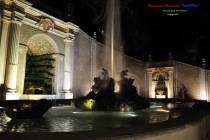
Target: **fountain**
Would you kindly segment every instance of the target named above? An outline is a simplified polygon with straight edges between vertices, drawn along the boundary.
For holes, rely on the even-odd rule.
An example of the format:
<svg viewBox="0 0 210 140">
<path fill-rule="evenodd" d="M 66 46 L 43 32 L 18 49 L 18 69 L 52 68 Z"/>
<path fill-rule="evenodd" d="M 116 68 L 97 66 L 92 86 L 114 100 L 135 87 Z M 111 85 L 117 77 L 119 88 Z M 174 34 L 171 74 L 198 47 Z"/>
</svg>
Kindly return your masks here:
<svg viewBox="0 0 210 140">
<path fill-rule="evenodd" d="M 209 138 L 209 129 L 207 129 L 206 124 L 210 119 L 209 115 L 206 117 L 201 118 L 201 115 L 208 113 L 209 107 L 209 103 L 205 102 L 201 103 L 197 103 L 193 105 L 194 111 L 191 107 L 193 103 L 187 104 L 181 103 L 176 101 L 172 104 L 156 103 L 158 102 L 151 103 L 151 107 L 147 108 L 150 104 L 147 100 L 139 96 L 137 92 L 136 88 L 133 84 L 135 79 L 130 78 L 128 74 L 128 70 L 124 70 L 123 65 L 123 57 L 120 33 L 119 12 L 119 0 L 108 0 L 108 13 L 106 52 L 107 54 L 105 59 L 106 63 L 99 76 L 94 78 L 94 83 L 91 88 L 91 90 L 86 96 L 75 99 L 73 101 L 76 107 L 86 110 L 101 110 L 99 111 L 85 111 L 77 109 L 72 106 L 58 106 L 50 108 L 52 104 L 50 104 L 45 100 L 41 100 L 37 102 L 22 102 L 21 104 L 12 106 L 8 109 L 0 107 L 0 139 L 11 139 L 15 137 L 17 139 L 40 139 L 44 138 L 49 139 L 109 139 L 155 139 L 170 138 L 176 136 L 181 139 L 192 139 L 192 140 Z M 159 86 L 155 89 L 162 95 L 165 88 L 165 84 L 160 79 Z M 32 119 L 32 118 L 42 116 L 49 108 L 49 111 L 44 116 L 44 118 Z M 116 93 L 115 88 L 115 84 L 119 84 L 119 92 Z M 1 84 L 0 93 L 5 91 L 5 86 Z M 207 112 L 202 112 L 203 107 Z M 49 132 L 59 132 L 57 133 L 47 133 Z M 148 108 L 144 110 L 140 110 L 140 109 Z M 204 132 L 199 131 L 197 130 L 203 130 Z M 116 77 L 120 75 L 119 79 Z M 187 105 L 187 108 L 183 107 Z"/>
<path fill-rule="evenodd" d="M 132 111 L 141 109 L 146 108 L 150 105 L 148 101 L 142 97 L 140 97 L 137 93 L 136 87 L 133 85 L 134 79 L 128 78 L 128 70 L 123 70 L 121 73 L 121 79 L 118 83 L 120 87 L 120 89 L 119 93 L 115 93 L 114 90 L 115 85 L 115 81 L 113 78 L 109 77 L 109 73 L 107 69 L 102 68 L 101 75 L 99 76 L 94 78 L 94 84 L 91 88 L 91 90 L 86 96 L 75 99 L 73 101 L 76 107 L 86 110 L 108 110 L 112 111 L 115 110 L 120 111 L 118 110 L 125 111 Z"/>
<path fill-rule="evenodd" d="M 97 77 L 94 78 L 94 84 L 91 88 L 91 90 L 88 94 L 87 96 L 78 98 L 74 100 L 75 106 L 83 109 L 94 110 L 110 110 L 115 106 L 116 100 L 115 96 L 114 89 L 115 82 L 113 78 L 109 77 L 109 74 L 107 70 L 103 68 L 102 67 L 101 75 Z"/>
<path fill-rule="evenodd" d="M 123 49 L 121 41 L 120 18 L 120 0 L 107 0 L 107 16 L 106 31 L 105 54 L 106 54 L 104 59 L 105 63 L 104 62 L 106 69 L 102 67 L 102 71 L 100 76 L 94 78 L 94 84 L 91 89 L 87 96 L 81 97 L 73 100 L 75 106 L 83 109 L 92 110 L 125 110 L 127 111 L 141 109 L 149 107 L 149 102 L 144 99 L 137 94 L 136 88 L 133 84 L 134 80 L 126 77 L 128 72 L 127 70 L 123 70 Z M 115 87 L 117 84 L 121 87 L 118 95 L 116 94 Z M 115 80 L 120 80 L 116 85 Z M 121 71 L 121 79 L 118 76 Z M 108 75 L 110 71 L 110 76 Z"/>
<path fill-rule="evenodd" d="M 118 0 L 107 0 L 107 14 L 106 12 L 107 18 L 106 23 L 106 27 L 105 48 L 106 46 L 105 55 L 105 66 L 110 72 L 110 76 L 116 79 L 118 79 L 118 73 L 123 70 L 123 49 L 121 39 L 120 13 L 120 1 Z"/>
</svg>

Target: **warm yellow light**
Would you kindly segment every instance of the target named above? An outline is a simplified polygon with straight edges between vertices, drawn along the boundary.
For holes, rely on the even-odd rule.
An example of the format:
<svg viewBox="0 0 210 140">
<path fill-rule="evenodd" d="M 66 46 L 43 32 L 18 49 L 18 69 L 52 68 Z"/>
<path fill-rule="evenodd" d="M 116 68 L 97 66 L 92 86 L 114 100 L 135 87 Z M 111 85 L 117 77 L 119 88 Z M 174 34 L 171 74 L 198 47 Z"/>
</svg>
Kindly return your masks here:
<svg viewBox="0 0 210 140">
<path fill-rule="evenodd" d="M 201 89 L 201 100 L 207 100 L 207 95 L 204 89 Z"/>
<path fill-rule="evenodd" d="M 120 87 L 118 83 L 116 85 L 115 83 L 115 88 L 114 92 L 117 93 L 121 92 L 120 91 Z"/>
<path fill-rule="evenodd" d="M 85 100 L 85 102 L 83 104 L 85 108 L 85 109 L 92 110 L 95 103 L 95 100 L 93 99 L 89 99 Z"/>
<path fill-rule="evenodd" d="M 20 96 L 20 94 L 18 93 L 6 93 L 6 100 L 19 100 Z"/>
<path fill-rule="evenodd" d="M 158 112 L 162 112 L 166 113 L 170 112 L 170 111 L 166 109 L 162 109 L 161 108 L 154 110 Z"/>
</svg>

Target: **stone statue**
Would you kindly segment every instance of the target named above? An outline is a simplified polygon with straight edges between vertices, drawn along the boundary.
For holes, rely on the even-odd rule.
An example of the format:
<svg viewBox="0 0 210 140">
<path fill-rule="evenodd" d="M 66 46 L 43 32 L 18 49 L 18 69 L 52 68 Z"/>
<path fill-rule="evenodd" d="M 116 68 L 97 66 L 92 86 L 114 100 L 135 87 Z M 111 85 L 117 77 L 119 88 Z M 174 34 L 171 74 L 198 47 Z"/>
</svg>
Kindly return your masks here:
<svg viewBox="0 0 210 140">
<path fill-rule="evenodd" d="M 106 69 L 102 68 L 102 71 L 100 76 L 99 77 L 95 77 L 94 80 L 94 85 L 91 87 L 93 92 L 95 93 L 93 94 L 98 94 L 100 92 L 114 92 L 114 83 L 115 85 L 114 79 L 110 78 L 109 75 L 108 71 Z"/>
<path fill-rule="evenodd" d="M 148 107 L 150 105 L 148 101 L 144 98 L 138 95 L 136 87 L 133 85 L 134 81 L 134 79 L 128 77 L 128 70 L 123 70 L 120 75 L 121 75 L 121 80 L 118 82 L 120 87 L 119 96 L 118 104 L 120 107 L 122 103 L 123 104 L 127 106 L 130 106 L 128 107 L 133 109 L 132 110 L 142 109 Z M 121 109 L 123 109 L 122 107 Z"/>
<path fill-rule="evenodd" d="M 95 109 L 107 110 L 105 109 L 110 108 L 115 105 L 115 95 L 114 90 L 115 82 L 113 78 L 109 77 L 109 74 L 107 69 L 102 68 L 101 74 L 97 77 L 94 78 L 94 85 L 91 87 L 92 91 L 87 94 L 89 95 L 85 96 L 90 99 L 94 99 L 96 101 L 95 104 Z"/>
<path fill-rule="evenodd" d="M 133 98 L 136 94 L 137 96 L 137 91 L 135 86 L 133 85 L 134 81 L 134 79 L 130 78 L 128 78 L 128 70 L 123 70 L 120 75 L 121 75 L 121 80 L 119 82 L 120 90 L 120 94 L 123 98 L 127 98 L 128 99 Z"/>
<path fill-rule="evenodd" d="M 73 100 L 74 103 L 76 107 L 82 108 L 88 110 L 121 110 L 128 111 L 140 109 L 145 108 L 149 106 L 149 102 L 142 97 L 140 97 L 137 93 L 136 87 L 133 85 L 134 79 L 130 78 L 128 78 L 128 70 L 125 70 L 121 72 L 121 79 L 119 82 L 120 87 L 120 91 L 119 95 L 116 95 L 114 91 L 115 83 L 114 79 L 110 77 L 109 76 L 108 70 L 102 68 L 101 74 L 99 76 L 94 78 L 94 85 L 90 88 L 92 89 L 88 94 L 87 96 L 80 97 L 76 99 Z"/>
</svg>

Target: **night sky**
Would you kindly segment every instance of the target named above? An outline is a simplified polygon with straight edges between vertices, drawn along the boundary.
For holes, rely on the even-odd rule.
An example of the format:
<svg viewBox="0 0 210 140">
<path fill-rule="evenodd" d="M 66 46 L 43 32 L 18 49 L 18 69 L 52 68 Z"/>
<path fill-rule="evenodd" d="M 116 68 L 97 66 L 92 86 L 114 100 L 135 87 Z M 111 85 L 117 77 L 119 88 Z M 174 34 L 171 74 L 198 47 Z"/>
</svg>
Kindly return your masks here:
<svg viewBox="0 0 210 140">
<path fill-rule="evenodd" d="M 209 13 L 210 6 L 208 0 L 143 0 L 121 0 L 121 29 L 125 53 L 138 59 L 146 61 L 150 53 L 154 61 L 162 61 L 167 60 L 169 52 L 172 52 L 174 59 L 184 62 L 199 66 L 201 66 L 201 62 L 202 58 L 205 58 L 207 62 L 207 67 L 210 68 L 210 52 L 208 48 L 210 47 L 210 11 Z M 106 0 L 34 0 L 27 0 L 34 4 L 34 6 L 65 21 L 70 21 L 78 25 L 91 36 L 93 36 L 93 32 L 97 31 L 97 37 L 98 41 L 103 42 L 104 38 L 104 33 L 102 32 L 105 28 L 106 14 L 105 15 L 106 5 Z M 200 5 L 196 7 L 192 7 L 170 8 L 172 7 L 152 8 L 147 5 L 149 4 L 163 5 L 166 4 L 190 4 L 188 3 Z M 174 9 L 187 9 L 187 12 L 171 16 L 161 11 L 165 9 L 167 10 Z"/>
</svg>

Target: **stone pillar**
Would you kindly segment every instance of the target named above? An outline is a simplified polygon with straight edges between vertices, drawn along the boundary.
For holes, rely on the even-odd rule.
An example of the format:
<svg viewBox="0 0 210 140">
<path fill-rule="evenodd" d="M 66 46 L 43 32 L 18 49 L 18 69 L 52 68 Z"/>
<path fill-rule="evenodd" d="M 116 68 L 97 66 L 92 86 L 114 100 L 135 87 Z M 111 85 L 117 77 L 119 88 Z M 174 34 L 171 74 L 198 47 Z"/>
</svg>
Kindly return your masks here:
<svg viewBox="0 0 210 140">
<path fill-rule="evenodd" d="M 208 98 L 207 93 L 207 85 L 206 87 L 207 82 L 206 84 L 207 78 L 207 74 L 206 69 L 202 68 L 200 68 L 200 100 L 207 100 L 207 96 Z"/>
<path fill-rule="evenodd" d="M 148 86 L 149 98 L 155 98 L 154 89 L 155 86 L 153 81 L 152 80 L 152 72 L 147 72 L 148 78 Z"/>
<path fill-rule="evenodd" d="M 25 74 L 26 67 L 26 63 L 27 55 L 28 47 L 24 45 L 20 45 L 19 50 L 18 63 L 18 67 L 17 74 L 18 72 L 17 79 L 17 89 L 18 93 L 23 94 L 24 90 Z"/>
<path fill-rule="evenodd" d="M 63 88 L 64 98 L 67 99 L 71 99 L 73 98 L 72 87 L 73 74 L 72 69 L 73 66 L 71 58 L 72 58 L 72 50 L 71 52 L 73 45 L 74 41 L 73 40 L 75 39 L 71 38 L 66 38 L 64 41 L 64 50 L 65 48 L 64 53 L 64 75 Z"/>
<path fill-rule="evenodd" d="M 56 94 L 55 98 L 58 99 L 62 98 L 62 94 L 60 93 L 64 90 L 62 89 L 63 87 L 63 75 L 64 77 L 63 72 L 63 67 L 64 63 L 63 65 L 64 56 L 61 54 L 54 54 L 52 57 L 56 60 L 55 63 L 55 71 L 54 75 L 55 73 L 53 88 L 54 86 L 54 91 Z"/>
<path fill-rule="evenodd" d="M 5 82 L 7 89 L 7 93 L 14 93 L 16 92 L 16 88 L 17 70 L 18 58 L 19 46 L 20 32 L 21 22 L 17 20 L 13 19 L 10 24 L 9 36 L 9 40 L 7 54 L 7 62 L 6 77 Z"/>
<path fill-rule="evenodd" d="M 10 21 L 6 17 L 2 16 L 4 17 L 1 17 L 0 32 L 0 85 L 3 84 L 4 84 L 5 76 L 6 61 L 7 47 L 8 40 L 9 26 Z"/>
<path fill-rule="evenodd" d="M 169 71 L 168 74 L 169 72 L 169 76 L 168 87 L 168 98 L 173 98 L 174 96 L 174 71 Z"/>
<path fill-rule="evenodd" d="M 5 79 L 6 63 L 6 59 L 8 38 L 9 27 L 10 21 L 7 17 L 2 14 L 2 17 L 0 17 L 0 100 L 5 100 L 6 98 L 6 88 L 4 82 L 5 84 Z"/>
<path fill-rule="evenodd" d="M 207 79 L 206 83 L 207 81 L 206 85 L 206 89 L 207 91 L 206 90 L 207 94 L 207 100 L 209 103 L 210 99 L 210 71 L 208 70 L 206 71 L 207 75 Z"/>
</svg>

